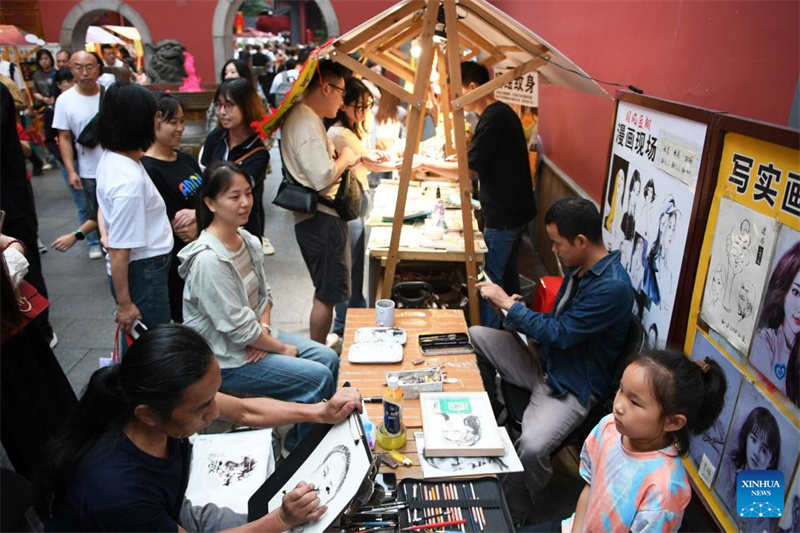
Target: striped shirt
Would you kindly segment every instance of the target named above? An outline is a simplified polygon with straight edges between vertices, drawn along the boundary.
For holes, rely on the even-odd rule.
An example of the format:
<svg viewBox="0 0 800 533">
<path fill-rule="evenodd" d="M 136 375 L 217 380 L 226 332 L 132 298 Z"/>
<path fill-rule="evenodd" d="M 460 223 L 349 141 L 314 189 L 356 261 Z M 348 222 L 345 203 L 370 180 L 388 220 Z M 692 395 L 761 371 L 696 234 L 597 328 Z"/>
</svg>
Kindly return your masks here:
<svg viewBox="0 0 800 533">
<path fill-rule="evenodd" d="M 254 270 L 252 260 L 243 240 L 241 246 L 235 251 L 231 253 L 231 259 L 236 269 L 243 281 L 247 294 L 249 306 L 252 309 L 258 314 L 259 283 Z"/>
</svg>

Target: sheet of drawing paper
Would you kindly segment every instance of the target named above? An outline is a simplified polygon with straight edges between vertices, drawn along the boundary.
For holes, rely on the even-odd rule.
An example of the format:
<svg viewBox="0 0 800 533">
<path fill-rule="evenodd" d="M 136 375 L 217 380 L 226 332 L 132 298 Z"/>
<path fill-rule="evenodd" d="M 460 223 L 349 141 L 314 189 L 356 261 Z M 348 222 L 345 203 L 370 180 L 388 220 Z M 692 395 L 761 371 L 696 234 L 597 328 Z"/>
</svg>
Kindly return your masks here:
<svg viewBox="0 0 800 533">
<path fill-rule="evenodd" d="M 315 522 L 292 528 L 292 533 L 322 533 L 345 509 L 348 504 L 356 495 L 370 467 L 370 459 L 361 440 L 355 440 L 350 418 L 331 428 L 320 443 L 284 486 L 268 503 L 268 508 L 272 510 L 280 507 L 284 495 L 295 488 L 300 481 L 312 484 L 317 488 L 321 504 L 328 507 L 327 512 Z"/>
<path fill-rule="evenodd" d="M 731 345 L 743 355 L 747 354 L 751 343 L 756 323 L 756 317 L 764 289 L 776 238 L 776 221 L 724 197 L 721 202 L 711 252 L 710 262 L 700 316 L 707 324 L 725 337 Z"/>
<path fill-rule="evenodd" d="M 723 504 L 727 506 L 734 521 L 738 523 L 743 531 L 776 531 L 777 518 L 756 519 L 739 517 L 736 506 L 736 474 L 742 470 L 781 470 L 786 480 L 790 479 L 797 463 L 800 450 L 800 431 L 786 415 L 752 382 L 744 380 L 741 389 L 723 453 L 718 476 L 714 485 L 714 490 Z"/>
<path fill-rule="evenodd" d="M 716 474 L 723 448 L 733 414 L 742 378 L 741 373 L 721 351 L 697 329 L 691 356 L 691 361 L 700 361 L 709 358 L 717 362 L 720 366 L 726 378 L 727 388 L 722 411 L 709 429 L 699 435 L 693 436 L 690 442 L 690 456 L 698 470 L 700 476 L 710 489 Z"/>
<path fill-rule="evenodd" d="M 523 471 L 523 467 L 505 427 L 500 427 L 499 429 L 506 452 L 502 457 L 441 457 L 425 458 L 420 452 L 419 459 L 423 474 L 423 479 L 436 478 L 489 475 Z M 424 450 L 424 432 L 415 432 L 416 447 L 417 451 Z"/>
<path fill-rule="evenodd" d="M 193 505 L 202 505 L 213 503 L 221 507 L 228 507 L 238 513 L 247 514 L 248 500 L 274 470 L 275 466 L 272 450 L 272 429 L 208 435 L 199 435 L 194 437 L 190 477 L 186 495 Z"/>
<path fill-rule="evenodd" d="M 800 369 L 797 362 L 792 359 L 792 351 L 797 343 L 800 332 L 800 233 L 787 226 L 781 225 L 779 236 L 772 262 L 769 280 L 767 284 L 754 340 L 750 350 L 749 362 L 781 393 L 787 394 L 787 385 L 791 390 L 790 399 L 800 406 L 800 396 L 795 390 L 798 385 Z"/>
<path fill-rule="evenodd" d="M 663 348 L 668 335 L 689 228 L 696 181 L 707 127 L 703 124 L 620 101 L 617 112 L 608 182 L 603 202 L 603 239 L 607 249 L 620 251 L 622 265 L 629 273 L 635 292 L 634 314 L 640 319 L 647 334 L 648 343 Z"/>
</svg>

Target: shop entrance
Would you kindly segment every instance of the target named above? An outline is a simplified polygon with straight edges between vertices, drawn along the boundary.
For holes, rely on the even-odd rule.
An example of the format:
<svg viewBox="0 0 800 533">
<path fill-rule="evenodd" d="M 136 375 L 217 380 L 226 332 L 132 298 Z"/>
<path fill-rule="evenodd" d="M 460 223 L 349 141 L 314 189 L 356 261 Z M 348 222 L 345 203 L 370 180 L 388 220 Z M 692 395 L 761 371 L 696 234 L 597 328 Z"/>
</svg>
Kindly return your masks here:
<svg viewBox="0 0 800 533">
<path fill-rule="evenodd" d="M 106 31 L 102 26 L 132 27 L 137 30 L 141 40 L 142 47 L 148 43 L 152 43 L 151 33 L 143 18 L 127 4 L 118 0 L 87 0 L 74 6 L 66 16 L 62 26 L 59 42 L 62 47 L 75 51 L 84 49 L 87 42 L 87 33 L 91 27 Z M 111 38 L 93 29 L 90 39 L 99 40 Z M 118 33 L 112 32 L 107 32 L 125 42 L 124 46 L 130 45 L 131 39 L 127 39 Z M 121 46 L 118 41 L 112 43 Z"/>
</svg>

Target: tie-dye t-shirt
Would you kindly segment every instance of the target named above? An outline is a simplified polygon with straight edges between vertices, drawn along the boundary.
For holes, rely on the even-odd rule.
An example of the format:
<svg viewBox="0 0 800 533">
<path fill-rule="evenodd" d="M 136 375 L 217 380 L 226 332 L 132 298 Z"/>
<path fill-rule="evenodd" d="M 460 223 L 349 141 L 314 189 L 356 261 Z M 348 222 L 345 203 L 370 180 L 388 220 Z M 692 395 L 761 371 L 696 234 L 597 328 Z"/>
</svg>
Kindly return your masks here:
<svg viewBox="0 0 800 533">
<path fill-rule="evenodd" d="M 676 532 L 680 526 L 684 511 L 692 497 L 688 477 L 676 451 L 672 446 L 654 452 L 631 452 L 623 447 L 622 438 L 613 421 L 613 415 L 608 415 L 600 421 L 585 441 L 581 454 L 580 475 L 590 486 L 589 498 L 585 520 L 585 531 L 594 533 L 630 531 L 634 533 L 643 532 L 661 533 Z M 562 522 L 562 533 L 571 533 L 574 515 Z"/>
</svg>

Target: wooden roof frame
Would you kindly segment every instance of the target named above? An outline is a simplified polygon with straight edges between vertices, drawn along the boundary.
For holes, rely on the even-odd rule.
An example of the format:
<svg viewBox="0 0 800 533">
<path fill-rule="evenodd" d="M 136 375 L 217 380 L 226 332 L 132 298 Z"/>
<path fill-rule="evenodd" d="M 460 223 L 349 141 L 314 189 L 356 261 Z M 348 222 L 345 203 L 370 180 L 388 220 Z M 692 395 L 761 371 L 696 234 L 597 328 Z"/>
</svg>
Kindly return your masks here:
<svg viewBox="0 0 800 533">
<path fill-rule="evenodd" d="M 463 259 L 467 275 L 470 321 L 475 324 L 480 323 L 476 290 L 477 270 L 471 209 L 471 185 L 468 166 L 465 127 L 465 107 L 492 91 L 529 72 L 538 70 L 554 62 L 551 47 L 532 32 L 485 0 L 404 0 L 335 40 L 320 51 L 408 104 L 407 136 L 391 239 L 381 291 L 381 297 L 390 297 L 398 262 L 400 261 L 399 246 L 411 172 L 411 163 L 420 141 L 427 92 L 435 53 L 439 55 L 438 72 L 442 89 L 442 106 L 445 119 L 446 153 L 455 152 L 459 164 L 459 175 L 464 241 Z M 484 65 L 491 67 L 503 62 L 516 64 L 512 69 L 466 95 L 462 94 L 460 67 L 461 61 L 481 56 Z M 414 87 L 410 90 L 366 68 L 365 61 L 369 59 Z M 416 40 L 421 51 L 415 65 L 399 47 Z M 496 43 L 472 27 L 476 21 L 500 34 L 504 42 Z M 434 38 L 440 8 L 444 14 L 446 42 L 438 42 Z M 568 60 L 559 54 L 554 59 L 570 64 Z M 606 93 L 597 87 L 590 88 L 596 93 Z M 466 18 L 459 18 L 459 12 L 466 14 Z M 462 49 L 462 45 L 470 50 L 466 54 Z M 361 62 L 350 55 L 358 54 Z"/>
</svg>

